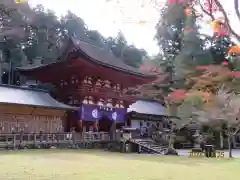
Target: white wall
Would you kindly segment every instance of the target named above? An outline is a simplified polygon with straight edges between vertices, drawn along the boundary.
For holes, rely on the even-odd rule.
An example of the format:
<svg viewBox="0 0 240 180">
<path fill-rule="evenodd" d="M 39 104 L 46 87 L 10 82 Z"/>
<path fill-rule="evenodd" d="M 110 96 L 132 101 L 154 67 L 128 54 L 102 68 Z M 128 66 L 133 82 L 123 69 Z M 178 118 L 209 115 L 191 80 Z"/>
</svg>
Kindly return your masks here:
<svg viewBox="0 0 240 180">
<path fill-rule="evenodd" d="M 138 120 L 131 120 L 131 127 L 134 128 L 140 128 L 140 122 L 142 121 Z"/>
</svg>

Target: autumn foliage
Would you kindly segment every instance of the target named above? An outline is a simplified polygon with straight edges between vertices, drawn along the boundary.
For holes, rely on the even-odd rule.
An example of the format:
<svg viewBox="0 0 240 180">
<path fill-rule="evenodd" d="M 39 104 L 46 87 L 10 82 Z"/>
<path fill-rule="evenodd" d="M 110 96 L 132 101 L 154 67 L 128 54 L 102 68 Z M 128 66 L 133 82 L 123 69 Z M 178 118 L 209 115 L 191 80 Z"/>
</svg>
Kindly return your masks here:
<svg viewBox="0 0 240 180">
<path fill-rule="evenodd" d="M 224 85 L 230 89 L 233 90 L 238 91 L 240 87 L 239 83 L 240 73 L 240 72 L 234 72 L 230 70 L 226 67 L 218 65 L 213 65 L 209 66 L 200 66 L 196 68 L 196 70 L 192 75 L 191 73 L 187 79 L 186 78 L 185 85 L 186 89 L 178 89 L 169 94 L 168 99 L 172 102 L 176 103 L 180 103 L 186 98 L 198 96 L 202 98 L 205 103 L 210 102 L 213 95 L 217 93 L 220 88 Z"/>
</svg>

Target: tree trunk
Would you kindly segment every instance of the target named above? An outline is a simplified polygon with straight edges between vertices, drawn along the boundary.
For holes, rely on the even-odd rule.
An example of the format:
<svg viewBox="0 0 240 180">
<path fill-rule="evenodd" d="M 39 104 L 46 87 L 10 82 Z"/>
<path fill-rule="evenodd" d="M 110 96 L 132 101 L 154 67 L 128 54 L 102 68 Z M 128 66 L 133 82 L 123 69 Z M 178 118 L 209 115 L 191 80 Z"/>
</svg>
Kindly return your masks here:
<svg viewBox="0 0 240 180">
<path fill-rule="evenodd" d="M 220 148 L 223 149 L 224 149 L 224 140 L 223 133 L 224 132 L 220 131 Z"/>
<path fill-rule="evenodd" d="M 228 145 L 229 153 L 229 157 L 232 158 L 232 136 L 230 135 L 228 135 Z"/>
</svg>

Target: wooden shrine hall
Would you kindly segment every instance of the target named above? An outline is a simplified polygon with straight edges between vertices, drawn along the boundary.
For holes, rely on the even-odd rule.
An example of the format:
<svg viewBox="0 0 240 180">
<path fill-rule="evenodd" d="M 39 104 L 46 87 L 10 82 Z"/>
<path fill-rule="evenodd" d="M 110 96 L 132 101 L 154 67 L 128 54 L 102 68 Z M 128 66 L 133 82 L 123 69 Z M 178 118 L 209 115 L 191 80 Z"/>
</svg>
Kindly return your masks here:
<svg viewBox="0 0 240 180">
<path fill-rule="evenodd" d="M 127 119 L 128 117 L 127 122 L 128 126 L 132 127 L 133 128 L 141 129 L 141 127 L 147 127 L 153 125 L 159 128 L 159 129 L 168 128 L 168 124 L 170 120 L 173 117 L 171 117 L 166 114 L 166 110 L 164 106 L 158 102 L 153 100 L 149 100 L 139 99 L 141 100 L 137 100 L 135 103 L 131 104 L 129 108 L 128 107 Z"/>
<path fill-rule="evenodd" d="M 5 133 L 20 133 L 18 132 L 30 133 L 49 132 L 54 133 L 58 132 L 63 132 L 63 128 L 65 121 L 65 115 L 67 111 L 74 111 L 76 108 L 58 102 L 54 99 L 45 91 L 13 86 L 1 85 L 0 88 L 0 134 Z"/>
<path fill-rule="evenodd" d="M 39 83 L 49 83 L 55 86 L 56 89 L 53 96 L 59 101 L 66 104 L 78 107 L 78 113 L 68 113 L 67 120 L 68 123 L 65 124 L 65 131 L 69 131 L 73 127 L 77 131 L 81 131 L 85 129 L 92 131 L 109 131 L 113 124 L 118 128 L 125 124 L 125 116 L 129 105 L 136 101 L 136 97 L 129 95 L 127 95 L 123 92 L 130 87 L 134 87 L 138 85 L 153 81 L 157 77 L 153 74 L 148 74 L 142 73 L 138 70 L 124 64 L 122 60 L 117 58 L 110 52 L 108 50 L 91 45 L 85 42 L 79 41 L 71 37 L 66 44 L 62 54 L 56 62 L 50 64 L 42 65 L 41 60 L 35 61 L 33 65 L 26 67 L 18 68 L 18 70 L 25 80 L 33 80 Z"/>
</svg>

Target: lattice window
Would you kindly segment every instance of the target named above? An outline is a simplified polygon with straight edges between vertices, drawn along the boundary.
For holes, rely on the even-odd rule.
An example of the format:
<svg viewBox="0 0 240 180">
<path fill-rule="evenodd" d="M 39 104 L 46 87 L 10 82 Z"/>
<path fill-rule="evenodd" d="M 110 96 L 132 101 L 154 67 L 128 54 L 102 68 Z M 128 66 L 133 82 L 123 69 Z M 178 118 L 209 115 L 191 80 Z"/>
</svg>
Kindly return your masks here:
<svg viewBox="0 0 240 180">
<path fill-rule="evenodd" d="M 39 124 L 38 122 L 39 127 L 38 131 L 42 130 L 42 131 L 46 132 L 45 125 L 46 117 L 44 116 L 39 116 L 39 122 L 38 120 Z"/>
<path fill-rule="evenodd" d="M 26 124 L 27 128 L 26 126 L 26 131 L 30 133 L 34 133 L 34 124 L 35 126 L 34 116 L 29 115 L 29 116 L 26 117 Z"/>
<path fill-rule="evenodd" d="M 34 116 L 33 118 L 33 122 L 32 131 L 34 132 L 38 132 L 39 124 L 39 116 Z"/>
<path fill-rule="evenodd" d="M 11 131 L 9 127 L 9 125 L 8 121 L 4 121 L 3 124 L 3 132 L 6 133 L 10 133 Z"/>
<path fill-rule="evenodd" d="M 49 121 L 48 120 L 44 120 L 43 123 L 43 128 L 44 132 L 47 132 L 45 133 L 49 132 Z"/>
<path fill-rule="evenodd" d="M 57 129 L 56 125 L 56 121 L 54 116 L 54 119 L 51 120 L 51 125 L 50 132 L 55 133 L 56 131 L 56 127 Z"/>
<path fill-rule="evenodd" d="M 61 117 L 60 116 L 56 116 L 58 117 L 55 117 L 56 122 L 56 126 L 57 132 L 63 132 L 63 121 Z"/>
</svg>

